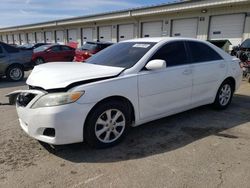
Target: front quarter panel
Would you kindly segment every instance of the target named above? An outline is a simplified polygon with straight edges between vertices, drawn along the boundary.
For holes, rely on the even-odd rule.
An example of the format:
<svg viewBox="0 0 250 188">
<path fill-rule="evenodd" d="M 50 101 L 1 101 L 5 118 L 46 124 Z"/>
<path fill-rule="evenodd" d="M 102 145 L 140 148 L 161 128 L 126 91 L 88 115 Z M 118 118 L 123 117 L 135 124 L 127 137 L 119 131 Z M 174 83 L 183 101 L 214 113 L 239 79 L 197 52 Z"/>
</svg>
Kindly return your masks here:
<svg viewBox="0 0 250 188">
<path fill-rule="evenodd" d="M 77 103 L 84 104 L 95 103 L 95 104 L 109 97 L 115 96 L 119 96 L 127 98 L 132 104 L 134 108 L 136 121 L 139 116 L 138 105 L 138 92 L 137 79 L 137 75 L 122 75 L 124 76 L 119 75 L 121 76 L 115 78 L 96 82 L 76 87 L 71 90 L 74 91 L 85 91 L 85 93 L 77 102 Z"/>
</svg>

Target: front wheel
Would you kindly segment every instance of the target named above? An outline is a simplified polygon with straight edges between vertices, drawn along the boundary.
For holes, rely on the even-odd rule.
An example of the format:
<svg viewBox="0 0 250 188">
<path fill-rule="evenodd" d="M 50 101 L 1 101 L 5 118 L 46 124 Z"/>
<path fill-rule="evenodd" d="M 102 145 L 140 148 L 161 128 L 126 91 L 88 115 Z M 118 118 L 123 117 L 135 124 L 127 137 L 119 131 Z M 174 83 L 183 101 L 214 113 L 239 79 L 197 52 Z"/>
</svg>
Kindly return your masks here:
<svg viewBox="0 0 250 188">
<path fill-rule="evenodd" d="M 226 109 L 230 104 L 232 100 L 233 92 L 233 87 L 231 82 L 229 81 L 224 81 L 220 87 L 217 93 L 216 98 L 213 104 L 213 106 L 217 109 Z"/>
<path fill-rule="evenodd" d="M 91 146 L 95 148 L 104 148 L 112 146 L 120 142 L 123 138 L 127 132 L 128 128 L 130 124 L 130 118 L 128 109 L 127 105 L 122 103 L 123 102 L 115 101 L 109 101 L 111 102 L 106 102 L 101 104 L 96 107 L 95 108 L 89 116 L 85 125 L 84 134 L 85 139 L 87 143 Z"/>
</svg>

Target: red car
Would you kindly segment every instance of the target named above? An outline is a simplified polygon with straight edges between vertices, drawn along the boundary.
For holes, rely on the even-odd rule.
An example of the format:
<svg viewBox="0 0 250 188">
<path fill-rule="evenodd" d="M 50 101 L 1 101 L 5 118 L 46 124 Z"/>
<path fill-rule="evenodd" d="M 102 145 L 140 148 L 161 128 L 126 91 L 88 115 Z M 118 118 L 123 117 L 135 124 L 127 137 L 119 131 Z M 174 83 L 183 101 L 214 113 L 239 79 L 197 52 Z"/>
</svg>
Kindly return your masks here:
<svg viewBox="0 0 250 188">
<path fill-rule="evenodd" d="M 71 61 L 74 59 L 75 53 L 75 49 L 71 47 L 64 45 L 44 45 L 34 49 L 32 57 L 32 63 L 33 61 L 35 65 L 41 64 L 47 62 L 67 61 Z"/>
<path fill-rule="evenodd" d="M 94 54 L 95 54 L 100 51 L 106 48 L 107 47 L 112 45 L 114 43 L 100 42 L 86 42 L 85 44 L 76 50 L 74 60 L 76 62 L 83 62 Z"/>
</svg>

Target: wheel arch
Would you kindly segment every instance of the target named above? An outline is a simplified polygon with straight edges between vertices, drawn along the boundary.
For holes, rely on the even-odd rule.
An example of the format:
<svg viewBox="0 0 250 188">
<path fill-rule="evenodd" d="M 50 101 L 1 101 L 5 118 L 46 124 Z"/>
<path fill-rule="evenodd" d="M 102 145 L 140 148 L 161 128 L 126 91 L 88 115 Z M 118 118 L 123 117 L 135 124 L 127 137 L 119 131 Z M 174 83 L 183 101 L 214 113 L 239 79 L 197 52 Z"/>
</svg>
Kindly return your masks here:
<svg viewBox="0 0 250 188">
<path fill-rule="evenodd" d="M 84 132 L 86 123 L 87 122 L 91 113 L 95 110 L 97 106 L 101 105 L 103 103 L 111 101 L 118 101 L 123 103 L 127 105 L 129 110 L 129 112 L 131 115 L 130 123 L 133 123 L 135 120 L 135 110 L 134 106 L 131 101 L 127 98 L 123 96 L 115 95 L 113 96 L 107 97 L 101 100 L 94 105 L 88 113 L 88 114 L 85 120 L 83 130 Z"/>
<path fill-rule="evenodd" d="M 225 81 L 229 81 L 231 84 L 232 82 L 233 92 L 235 92 L 236 87 L 235 89 L 236 85 L 236 81 L 233 77 L 229 76 L 231 77 L 227 77 L 222 83 L 227 82 Z"/>
</svg>

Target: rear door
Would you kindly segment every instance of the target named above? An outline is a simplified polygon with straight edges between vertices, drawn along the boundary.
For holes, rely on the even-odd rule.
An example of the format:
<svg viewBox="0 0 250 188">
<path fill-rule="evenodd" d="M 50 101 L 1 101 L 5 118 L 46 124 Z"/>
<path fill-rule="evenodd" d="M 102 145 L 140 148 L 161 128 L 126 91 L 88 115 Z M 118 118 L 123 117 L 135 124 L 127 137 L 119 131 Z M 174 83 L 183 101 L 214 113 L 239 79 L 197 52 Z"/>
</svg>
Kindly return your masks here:
<svg viewBox="0 0 250 188">
<path fill-rule="evenodd" d="M 168 43 L 158 50 L 153 56 L 150 60 L 159 59 L 165 60 L 167 64 L 167 68 L 165 69 L 152 71 L 148 70 L 144 70 L 139 73 L 138 80 L 139 94 L 140 116 L 141 119 L 145 119 L 149 118 L 153 116 L 160 116 L 166 114 L 172 114 L 174 111 L 175 113 L 186 109 L 191 103 L 192 81 L 192 72 L 189 64 L 188 63 L 188 59 L 184 42 L 180 41 Z"/>
<path fill-rule="evenodd" d="M 193 72 L 193 80 L 192 103 L 195 104 L 205 104 L 209 102 L 214 98 L 218 88 L 224 79 L 227 71 L 227 64 L 223 58 L 213 49 L 208 45 L 204 43 L 200 42 L 192 41 L 187 41 L 186 43 L 189 49 L 190 59 Z"/>
<path fill-rule="evenodd" d="M 62 57 L 60 58 L 62 58 L 61 61 L 72 61 L 74 58 L 75 54 L 75 50 L 67 46 L 61 46 L 62 51 L 61 52 Z"/>
</svg>

